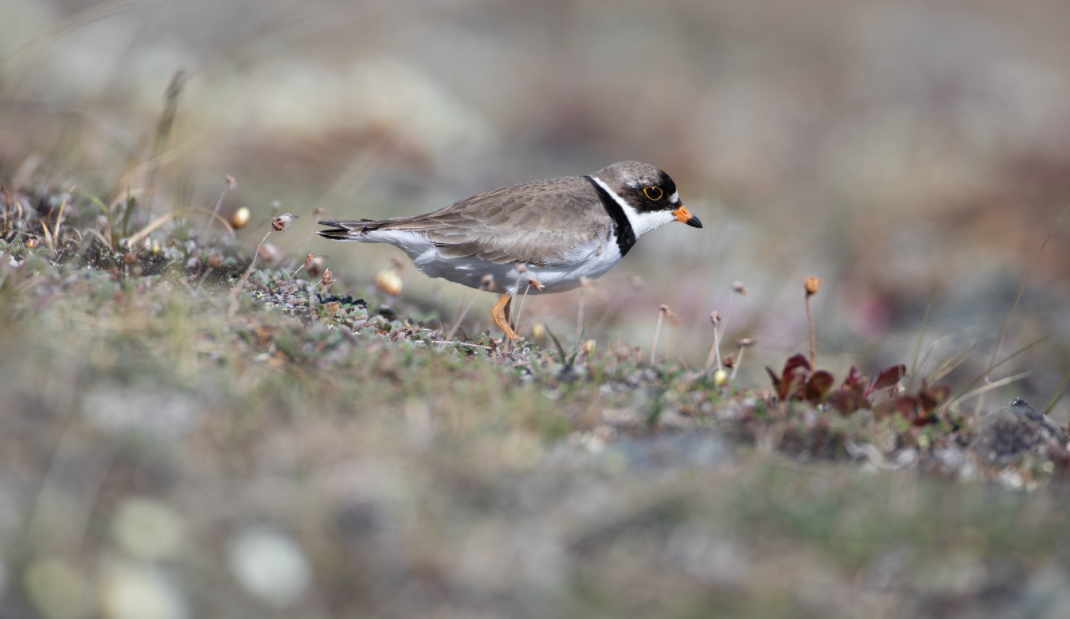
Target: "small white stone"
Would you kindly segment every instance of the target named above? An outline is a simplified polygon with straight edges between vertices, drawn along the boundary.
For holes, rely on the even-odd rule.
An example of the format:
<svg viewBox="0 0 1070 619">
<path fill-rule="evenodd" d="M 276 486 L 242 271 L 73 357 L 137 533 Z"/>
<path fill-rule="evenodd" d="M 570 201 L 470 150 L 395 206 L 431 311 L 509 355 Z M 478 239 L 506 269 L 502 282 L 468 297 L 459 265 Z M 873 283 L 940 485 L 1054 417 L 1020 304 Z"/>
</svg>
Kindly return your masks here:
<svg viewBox="0 0 1070 619">
<path fill-rule="evenodd" d="M 184 533 L 182 520 L 167 506 L 157 501 L 145 498 L 132 498 L 123 502 L 119 507 L 112 523 L 111 533 L 118 546 L 133 558 L 149 561 L 171 558 L 177 555 L 182 545 Z"/>
<path fill-rule="evenodd" d="M 41 615 L 47 619 L 79 619 L 86 616 L 88 610 L 89 588 L 85 578 L 79 570 L 68 562 L 52 557 L 44 557 L 33 561 L 25 570 L 24 583 L 28 598 Z"/>
<path fill-rule="evenodd" d="M 96 428 L 115 433 L 142 433 L 161 438 L 171 438 L 184 435 L 194 428 L 199 418 L 198 404 L 191 398 L 181 393 L 151 391 L 110 384 L 103 384 L 95 387 L 83 399 L 81 409 L 83 414 Z"/>
<path fill-rule="evenodd" d="M 149 567 L 136 564 L 117 563 L 108 566 L 105 571 L 100 590 L 100 611 L 102 619 L 184 619 L 189 616 L 188 607 L 183 596 L 167 579 L 156 570 Z"/>
<path fill-rule="evenodd" d="M 230 546 L 229 562 L 232 573 L 249 595 L 275 608 L 285 608 L 295 603 L 304 593 L 311 583 L 311 570 L 301 548 L 289 538 L 273 531 L 262 529 L 251 529 L 240 533 Z"/>
<path fill-rule="evenodd" d="M 895 459 L 897 468 L 908 466 L 914 464 L 918 459 L 918 454 L 917 450 L 911 448 L 907 448 L 899 451 L 896 455 Z"/>
<path fill-rule="evenodd" d="M 1013 490 L 1018 490 L 1023 488 L 1024 484 L 1024 480 L 1021 474 L 1017 471 L 1011 468 L 1001 470 L 997 477 L 997 482 L 1005 488 Z"/>
</svg>

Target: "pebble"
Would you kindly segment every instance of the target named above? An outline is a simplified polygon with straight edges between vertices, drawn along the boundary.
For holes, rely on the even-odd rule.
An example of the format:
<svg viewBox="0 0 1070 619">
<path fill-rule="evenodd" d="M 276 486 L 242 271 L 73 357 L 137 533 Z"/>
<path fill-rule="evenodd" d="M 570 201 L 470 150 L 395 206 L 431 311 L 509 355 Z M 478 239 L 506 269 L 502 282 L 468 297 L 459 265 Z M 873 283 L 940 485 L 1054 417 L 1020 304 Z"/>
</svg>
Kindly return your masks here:
<svg viewBox="0 0 1070 619">
<path fill-rule="evenodd" d="M 304 554 L 298 545 L 289 537 L 270 530 L 258 528 L 243 531 L 230 543 L 229 564 L 235 578 L 249 595 L 272 607 L 279 609 L 289 607 L 299 600 L 311 584 L 312 573 Z"/>
<path fill-rule="evenodd" d="M 157 569 L 136 563 L 114 563 L 105 568 L 100 591 L 100 616 L 105 619 L 184 619 L 189 616 L 188 606 L 182 593 L 166 578 Z"/>
<path fill-rule="evenodd" d="M 117 510 L 112 524 L 111 533 L 117 545 L 131 557 L 148 561 L 175 558 L 182 547 L 184 534 L 182 519 L 166 505 L 148 498 L 132 498 L 124 501 Z"/>
</svg>

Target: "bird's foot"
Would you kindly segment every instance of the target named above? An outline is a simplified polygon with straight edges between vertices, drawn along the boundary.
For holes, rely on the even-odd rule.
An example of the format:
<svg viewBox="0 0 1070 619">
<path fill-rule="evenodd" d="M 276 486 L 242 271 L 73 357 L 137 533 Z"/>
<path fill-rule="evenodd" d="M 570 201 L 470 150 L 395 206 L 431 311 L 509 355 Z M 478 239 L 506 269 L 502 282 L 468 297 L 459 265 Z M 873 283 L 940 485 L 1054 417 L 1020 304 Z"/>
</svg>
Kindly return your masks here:
<svg viewBox="0 0 1070 619">
<path fill-rule="evenodd" d="M 492 317 L 496 325 L 503 330 L 507 338 L 513 341 L 519 340 L 519 336 L 509 323 L 509 309 L 512 298 L 510 294 L 506 294 L 497 302 L 492 311 Z"/>
</svg>

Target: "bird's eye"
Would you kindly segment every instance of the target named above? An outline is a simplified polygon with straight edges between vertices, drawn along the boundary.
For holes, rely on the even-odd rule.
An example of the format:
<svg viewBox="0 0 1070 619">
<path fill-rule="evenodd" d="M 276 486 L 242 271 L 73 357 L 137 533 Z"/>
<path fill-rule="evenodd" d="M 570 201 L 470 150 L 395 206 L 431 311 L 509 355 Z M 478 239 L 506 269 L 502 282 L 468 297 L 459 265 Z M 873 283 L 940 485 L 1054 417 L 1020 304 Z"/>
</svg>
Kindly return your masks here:
<svg viewBox="0 0 1070 619">
<path fill-rule="evenodd" d="M 664 193 L 662 189 L 655 186 L 651 186 L 644 188 L 643 192 L 647 198 L 653 201 L 658 201 L 664 197 Z"/>
</svg>

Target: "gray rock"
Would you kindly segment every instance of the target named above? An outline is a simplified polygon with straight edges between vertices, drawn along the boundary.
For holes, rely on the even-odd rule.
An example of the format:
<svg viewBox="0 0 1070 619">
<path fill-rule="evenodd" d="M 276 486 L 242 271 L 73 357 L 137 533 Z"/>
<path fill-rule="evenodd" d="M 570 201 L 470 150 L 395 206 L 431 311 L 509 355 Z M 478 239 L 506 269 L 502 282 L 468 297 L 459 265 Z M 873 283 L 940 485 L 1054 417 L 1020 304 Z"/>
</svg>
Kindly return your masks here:
<svg viewBox="0 0 1070 619">
<path fill-rule="evenodd" d="M 999 465 L 1010 464 L 1029 452 L 1045 459 L 1053 447 L 1064 447 L 1068 441 L 1066 432 L 1030 406 L 1023 400 L 1016 398 L 999 410 L 986 416 L 981 423 L 974 440 L 970 446 L 970 450 L 983 460 Z"/>
</svg>

